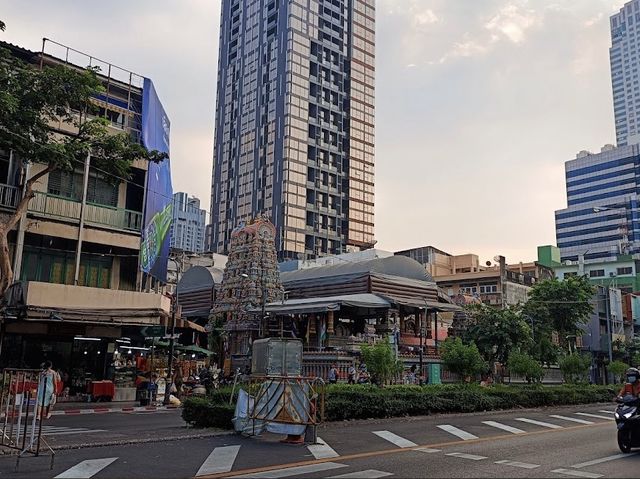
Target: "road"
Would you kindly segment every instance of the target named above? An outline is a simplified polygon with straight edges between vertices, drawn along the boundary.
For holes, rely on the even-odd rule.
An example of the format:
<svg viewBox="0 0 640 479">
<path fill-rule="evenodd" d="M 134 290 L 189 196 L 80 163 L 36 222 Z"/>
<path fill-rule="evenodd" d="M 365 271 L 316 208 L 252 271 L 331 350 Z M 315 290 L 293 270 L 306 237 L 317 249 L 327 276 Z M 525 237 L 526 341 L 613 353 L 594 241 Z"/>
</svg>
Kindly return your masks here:
<svg viewBox="0 0 640 479">
<path fill-rule="evenodd" d="M 48 470 L 48 457 L 22 459 L 19 473 L 13 472 L 15 457 L 0 458 L 0 476 L 12 478 L 114 478 L 125 477 L 148 478 L 187 478 L 248 477 L 267 478 L 300 477 L 307 479 L 330 477 L 373 479 L 383 477 L 554 477 L 559 478 L 640 477 L 640 454 L 622 455 L 617 449 L 612 405 L 601 405 L 463 415 L 447 415 L 402 419 L 330 424 L 318 431 L 324 445 L 298 446 L 281 444 L 277 438 L 267 434 L 259 438 L 246 438 L 235 435 L 141 444 L 88 448 L 58 451 L 53 470 Z M 127 422 L 113 415 L 106 420 Z M 176 418 L 167 414 L 166 419 L 154 419 L 159 422 Z M 100 427 L 108 429 L 110 424 L 105 423 Z"/>
</svg>

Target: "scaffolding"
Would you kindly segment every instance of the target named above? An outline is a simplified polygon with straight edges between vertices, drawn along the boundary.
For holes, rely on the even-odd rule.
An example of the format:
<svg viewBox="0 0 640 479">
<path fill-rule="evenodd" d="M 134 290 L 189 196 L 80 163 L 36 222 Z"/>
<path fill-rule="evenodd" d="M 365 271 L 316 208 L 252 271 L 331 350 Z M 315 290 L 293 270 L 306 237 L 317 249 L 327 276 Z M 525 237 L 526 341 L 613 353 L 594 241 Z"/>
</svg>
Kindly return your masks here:
<svg viewBox="0 0 640 479">
<path fill-rule="evenodd" d="M 104 92 L 94 98 L 93 102 L 98 109 L 97 115 L 108 120 L 113 128 L 120 129 L 129 133 L 134 141 L 141 144 L 142 106 L 142 93 L 144 81 L 143 76 L 93 56 L 47 38 L 43 38 L 40 60 L 40 69 L 46 64 L 60 64 L 80 69 L 88 68 L 95 69 L 104 86 Z"/>
</svg>

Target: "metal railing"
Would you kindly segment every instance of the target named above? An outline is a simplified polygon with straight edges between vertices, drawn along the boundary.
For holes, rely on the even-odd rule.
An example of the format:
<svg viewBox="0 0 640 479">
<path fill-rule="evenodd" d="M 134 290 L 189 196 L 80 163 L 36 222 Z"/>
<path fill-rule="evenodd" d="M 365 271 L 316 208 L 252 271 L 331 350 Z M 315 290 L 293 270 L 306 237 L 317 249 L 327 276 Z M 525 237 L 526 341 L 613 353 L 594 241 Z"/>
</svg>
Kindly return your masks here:
<svg viewBox="0 0 640 479">
<path fill-rule="evenodd" d="M 85 211 L 85 223 L 120 229 L 134 231 L 140 231 L 142 227 L 142 213 L 121 208 L 107 206 L 87 203 Z M 58 196 L 42 192 L 35 192 L 35 196 L 31 201 L 28 208 L 30 212 L 42 214 L 53 217 L 68 219 L 80 222 L 81 202 L 73 199 Z"/>
<path fill-rule="evenodd" d="M 4 184 L 0 184 L 0 207 L 12 208 L 16 207 L 20 199 L 21 195 L 21 191 L 19 187 Z"/>
</svg>

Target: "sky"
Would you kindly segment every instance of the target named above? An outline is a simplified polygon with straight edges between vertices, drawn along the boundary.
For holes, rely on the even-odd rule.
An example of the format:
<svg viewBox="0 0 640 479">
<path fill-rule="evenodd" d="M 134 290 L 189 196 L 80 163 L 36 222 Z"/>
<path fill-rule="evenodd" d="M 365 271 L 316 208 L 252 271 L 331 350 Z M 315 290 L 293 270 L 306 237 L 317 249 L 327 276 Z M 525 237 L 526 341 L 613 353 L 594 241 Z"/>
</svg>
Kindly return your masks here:
<svg viewBox="0 0 640 479">
<path fill-rule="evenodd" d="M 376 121 L 376 239 L 378 248 L 393 251 L 431 244 L 453 254 L 476 253 L 483 262 L 501 253 L 510 262 L 535 260 L 537 245 L 555 244 L 554 210 L 566 207 L 563 165 L 581 150 L 598 151 L 605 144 L 615 142 L 608 50 L 610 42 L 608 17 L 626 3 L 622 0 L 377 0 Z M 220 11 L 220 0 L 0 0 L 0 18 L 8 25 L 0 39 L 38 51 L 44 36 L 151 78 L 171 120 L 171 158 L 174 189 L 200 197 L 203 208 L 209 209 Z"/>
</svg>

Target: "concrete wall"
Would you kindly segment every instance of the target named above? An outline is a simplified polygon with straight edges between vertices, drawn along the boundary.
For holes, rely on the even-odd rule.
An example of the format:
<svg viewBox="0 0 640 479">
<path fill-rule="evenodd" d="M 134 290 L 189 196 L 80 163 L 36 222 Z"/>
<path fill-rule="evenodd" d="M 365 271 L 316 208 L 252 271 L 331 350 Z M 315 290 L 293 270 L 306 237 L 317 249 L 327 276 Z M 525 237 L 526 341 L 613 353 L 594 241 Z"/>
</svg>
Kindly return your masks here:
<svg viewBox="0 0 640 479">
<path fill-rule="evenodd" d="M 171 307 L 171 302 L 170 298 L 160 294 L 144 293 L 95 288 L 39 282 L 29 282 L 27 292 L 27 305 L 45 308 L 83 309 L 162 309 L 169 314 Z"/>
</svg>

